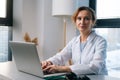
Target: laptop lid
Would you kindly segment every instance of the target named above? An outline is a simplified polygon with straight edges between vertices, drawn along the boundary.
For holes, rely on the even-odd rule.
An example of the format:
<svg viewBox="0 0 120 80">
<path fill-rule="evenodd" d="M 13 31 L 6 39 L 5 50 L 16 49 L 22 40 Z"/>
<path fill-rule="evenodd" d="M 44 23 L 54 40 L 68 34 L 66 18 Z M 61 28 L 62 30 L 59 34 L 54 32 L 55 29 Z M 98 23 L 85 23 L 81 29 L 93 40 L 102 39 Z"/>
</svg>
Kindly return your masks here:
<svg viewBox="0 0 120 80">
<path fill-rule="evenodd" d="M 36 46 L 34 43 L 24 42 L 19 42 L 11 41 L 10 40 L 9 45 L 12 51 L 12 54 L 14 58 L 16 65 L 17 69 L 20 71 L 31 74 L 36 76 L 44 78 L 42 77 L 44 77 L 40 62 Z"/>
</svg>

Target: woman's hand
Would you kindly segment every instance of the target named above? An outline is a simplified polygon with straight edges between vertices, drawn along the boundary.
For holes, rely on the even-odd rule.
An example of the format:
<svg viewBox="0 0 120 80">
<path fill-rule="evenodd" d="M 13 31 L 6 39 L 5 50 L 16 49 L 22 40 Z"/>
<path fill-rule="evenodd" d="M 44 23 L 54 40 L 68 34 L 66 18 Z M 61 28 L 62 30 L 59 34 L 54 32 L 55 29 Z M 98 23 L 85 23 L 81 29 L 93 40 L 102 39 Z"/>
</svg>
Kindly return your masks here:
<svg viewBox="0 0 120 80">
<path fill-rule="evenodd" d="M 52 62 L 50 61 L 43 61 L 41 64 L 42 66 L 43 71 L 47 66 L 52 65 Z"/>
<path fill-rule="evenodd" d="M 54 65 L 50 65 L 48 66 L 42 70 L 45 71 L 46 71 L 50 73 L 63 72 L 71 72 L 71 69 L 67 66 L 60 66 Z"/>
</svg>

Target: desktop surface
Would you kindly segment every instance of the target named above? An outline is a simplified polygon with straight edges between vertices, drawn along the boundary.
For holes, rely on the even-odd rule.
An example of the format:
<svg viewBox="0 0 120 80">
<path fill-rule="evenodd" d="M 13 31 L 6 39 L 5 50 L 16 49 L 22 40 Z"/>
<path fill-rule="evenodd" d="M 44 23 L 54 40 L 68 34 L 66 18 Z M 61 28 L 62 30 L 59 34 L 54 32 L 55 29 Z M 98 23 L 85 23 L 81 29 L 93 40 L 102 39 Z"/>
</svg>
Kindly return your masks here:
<svg viewBox="0 0 120 80">
<path fill-rule="evenodd" d="M 0 62 L 0 77 L 1 79 L 0 80 L 45 80 L 38 77 L 34 76 L 24 73 L 18 71 L 14 62 L 15 61 L 10 61 L 12 62 Z M 120 78 L 116 78 L 108 76 L 100 75 L 87 75 L 90 79 L 91 80 L 120 80 Z"/>
</svg>

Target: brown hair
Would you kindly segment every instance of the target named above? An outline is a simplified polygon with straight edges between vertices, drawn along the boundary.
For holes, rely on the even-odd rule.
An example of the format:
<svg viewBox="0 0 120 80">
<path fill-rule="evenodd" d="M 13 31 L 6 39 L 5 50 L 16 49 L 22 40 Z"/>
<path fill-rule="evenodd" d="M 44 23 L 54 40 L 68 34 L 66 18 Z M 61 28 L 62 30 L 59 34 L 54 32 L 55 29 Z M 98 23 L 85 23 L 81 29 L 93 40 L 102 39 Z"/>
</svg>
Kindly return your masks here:
<svg viewBox="0 0 120 80">
<path fill-rule="evenodd" d="M 96 20 L 96 16 L 94 10 L 88 7 L 84 6 L 80 7 L 79 7 L 72 16 L 72 19 L 74 22 L 75 23 L 79 12 L 83 10 L 89 11 L 90 12 L 92 17 L 92 20 L 95 24 Z"/>
</svg>

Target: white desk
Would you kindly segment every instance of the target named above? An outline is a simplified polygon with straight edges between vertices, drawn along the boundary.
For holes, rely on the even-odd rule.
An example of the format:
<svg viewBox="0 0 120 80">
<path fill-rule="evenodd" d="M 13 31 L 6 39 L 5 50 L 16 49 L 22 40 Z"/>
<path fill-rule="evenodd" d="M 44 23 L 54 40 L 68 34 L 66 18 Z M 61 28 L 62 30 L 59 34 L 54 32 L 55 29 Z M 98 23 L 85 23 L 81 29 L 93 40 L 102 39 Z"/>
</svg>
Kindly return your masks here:
<svg viewBox="0 0 120 80">
<path fill-rule="evenodd" d="M 5 75 L 5 78 L 5 80 L 9 80 L 9 79 L 6 78 L 6 77 L 10 78 L 10 80 L 42 80 L 44 80 L 37 77 L 24 73 L 20 72 L 17 70 L 15 65 L 14 62 L 2 62 L 4 63 L 0 63 L 0 76 L 1 74 L 3 79 Z M 1 79 L 0 78 L 0 80 L 1 80 Z"/>
<path fill-rule="evenodd" d="M 17 70 L 15 65 L 14 62 L 3 62 L 1 63 L 0 64 L 0 78 L 4 78 L 2 79 L 0 79 L 1 80 L 44 80 L 42 79 L 37 77 L 24 73 L 20 72 Z M 120 80 L 119 78 L 109 77 L 110 76 L 96 75 L 89 75 L 91 76 L 87 76 L 92 80 Z M 9 78 L 11 79 L 8 79 Z"/>
</svg>

